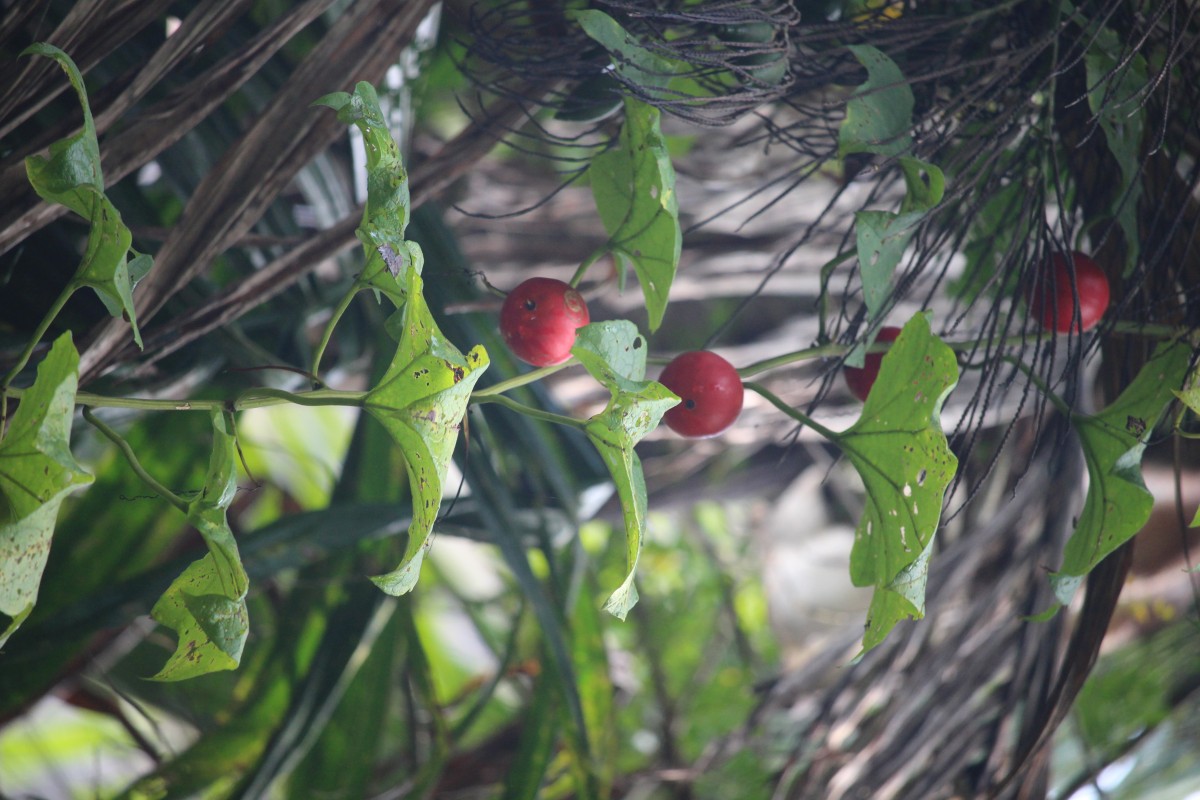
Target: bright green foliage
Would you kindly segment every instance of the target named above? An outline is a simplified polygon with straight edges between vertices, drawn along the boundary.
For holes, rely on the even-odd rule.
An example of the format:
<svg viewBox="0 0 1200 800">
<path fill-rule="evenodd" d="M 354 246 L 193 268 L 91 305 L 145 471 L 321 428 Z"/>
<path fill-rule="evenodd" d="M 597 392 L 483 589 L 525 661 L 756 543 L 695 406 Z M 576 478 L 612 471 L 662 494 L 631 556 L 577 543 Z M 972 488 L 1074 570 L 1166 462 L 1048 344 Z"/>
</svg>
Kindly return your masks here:
<svg viewBox="0 0 1200 800">
<path fill-rule="evenodd" d="M 405 455 L 414 509 L 405 556 L 394 571 L 371 579 L 386 592 L 398 596 L 414 588 L 443 496 L 443 485 L 472 388 L 489 363 L 488 354 L 478 345 L 465 356 L 441 334 L 424 299 L 422 278 L 411 268 L 407 280 L 407 299 L 401 314 L 401 337 L 395 355 L 382 381 L 367 396 L 366 409 L 380 420 Z"/>
<path fill-rule="evenodd" d="M 1144 485 L 1141 474 L 1141 459 L 1148 440 L 1171 400 L 1173 390 L 1183 383 L 1192 350 L 1183 341 L 1161 344 L 1151 359 L 1115 401 L 1096 416 L 1074 416 L 1072 422 L 1080 438 L 1089 476 L 1089 488 L 1077 526 L 1065 548 L 1063 563 L 1050 579 L 1059 603 L 1068 604 L 1081 581 L 1102 559 L 1138 532 L 1148 519 L 1153 506 L 1153 497 Z"/>
<path fill-rule="evenodd" d="M 878 378 L 866 402 L 859 420 L 849 429 L 833 437 L 862 478 L 866 492 L 866 508 L 858 525 L 849 568 L 854 585 L 875 587 L 862 643 L 865 652 L 881 642 L 900 619 L 923 617 L 926 572 L 946 490 L 958 466 L 941 427 L 940 413 L 944 400 L 957 383 L 958 373 L 954 352 L 931 333 L 927 316 L 919 313 L 908 322 L 883 360 Z"/>
<path fill-rule="evenodd" d="M 1105 26 L 1092 38 L 1085 59 L 1089 107 L 1099 122 L 1109 151 L 1117 162 L 1121 175 L 1112 210 L 1124 234 L 1126 259 L 1125 274 L 1129 276 L 1138 261 L 1140 250 L 1137 210 L 1142 191 L 1142 147 L 1146 118 L 1144 95 L 1148 80 L 1146 58 L 1140 53 L 1131 53 L 1113 30 Z"/>
<path fill-rule="evenodd" d="M 248 616 L 245 599 L 249 583 L 226 514 L 237 489 L 235 444 L 231 417 L 223 413 L 212 412 L 214 438 L 213 449 L 203 491 L 187 505 L 187 521 L 201 533 L 209 549 L 208 554 L 188 567 L 154 605 L 151 617 L 177 632 L 179 641 L 175 652 L 153 679 L 168 681 L 185 679 L 238 666 L 248 631 Z"/>
<path fill-rule="evenodd" d="M 0 611 L 12 619 L 0 635 L 1 646 L 28 616 L 37 601 L 38 589 L 49 553 L 52 535 L 61 503 L 69 493 L 92 482 L 93 478 L 79 466 L 68 448 L 78 376 L 78 357 L 68 332 L 58 338 L 38 368 L 34 385 L 26 390 L 0 444 Z"/>
<path fill-rule="evenodd" d="M 641 463 L 634 449 L 637 442 L 656 427 L 664 413 L 679 402 L 676 396 L 656 381 L 644 381 L 646 345 L 635 326 L 627 320 L 593 324 L 580 329 L 572 352 L 596 379 L 613 393 L 604 410 L 589 420 L 585 430 L 613 477 L 621 503 L 626 533 L 627 575 L 605 604 L 605 609 L 623 620 L 638 599 L 634 579 L 645 533 L 647 506 L 646 488 Z"/>
<path fill-rule="evenodd" d="M 49 44 L 37 43 L 24 50 L 22 55 L 42 55 L 56 60 L 67 74 L 78 95 L 83 113 L 84 125 L 78 133 L 50 144 L 49 159 L 34 154 L 25 160 L 28 179 L 39 196 L 48 201 L 66 206 L 91 223 L 85 254 L 72 281 L 71 290 L 85 285 L 92 287 L 113 316 L 125 315 L 131 325 L 135 341 L 142 347 L 132 296 L 133 285 L 151 268 L 152 262 L 149 256 L 139 255 L 131 262 L 126 262 L 133 236 L 122 220 L 121 215 L 106 196 L 96 131 L 82 78 L 75 64 L 66 53 Z"/>
<path fill-rule="evenodd" d="M 660 124 L 660 113 L 654 107 L 633 99 L 626 99 L 624 126 L 616 146 L 592 158 L 590 174 L 598 212 L 610 238 L 607 247 L 623 270 L 632 264 L 643 290 L 651 330 L 657 330 L 662 321 L 681 252 L 682 235 L 679 223 L 674 171 Z"/>
<path fill-rule="evenodd" d="M 914 96 L 898 66 L 884 53 L 871 45 L 849 45 L 848 48 L 867 70 L 869 79 L 857 88 L 847 105 L 846 114 L 839 132 L 839 156 L 863 152 L 887 156 L 896 156 L 908 150 L 912 142 L 910 134 L 914 104 Z"/>
<path fill-rule="evenodd" d="M 340 121 L 357 126 L 362 133 L 366 152 L 368 195 L 362 222 L 355 232 L 363 245 L 366 265 L 355 286 L 369 286 L 389 297 L 398 308 L 403 304 L 402 279 L 410 266 L 420 273 L 423 265 L 423 256 L 418 245 L 404 239 L 410 212 L 410 196 L 408 178 L 398 147 L 385 122 L 374 87 L 368 82 L 358 82 L 353 94 L 338 92 L 324 96 L 313 103 L 336 109 Z"/>
</svg>

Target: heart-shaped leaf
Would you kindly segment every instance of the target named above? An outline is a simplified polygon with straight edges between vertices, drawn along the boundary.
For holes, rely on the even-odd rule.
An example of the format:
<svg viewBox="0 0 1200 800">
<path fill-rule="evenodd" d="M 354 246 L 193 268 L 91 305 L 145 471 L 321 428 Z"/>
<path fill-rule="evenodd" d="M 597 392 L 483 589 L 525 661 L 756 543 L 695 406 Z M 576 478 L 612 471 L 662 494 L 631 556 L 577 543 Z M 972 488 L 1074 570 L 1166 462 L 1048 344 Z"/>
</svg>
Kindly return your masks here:
<svg viewBox="0 0 1200 800">
<path fill-rule="evenodd" d="M 834 438 L 862 478 L 866 492 L 866 508 L 858 525 L 850 563 L 851 581 L 857 586 L 875 586 L 863 641 L 864 653 L 882 641 L 899 620 L 924 616 L 925 580 L 932 542 L 940 520 L 944 494 L 958 467 L 941 427 L 940 413 L 944 400 L 957 383 L 958 371 L 954 352 L 931 333 L 927 316 L 920 312 L 909 321 L 882 360 L 880 371 L 857 423 Z"/>
<path fill-rule="evenodd" d="M 625 99 L 625 124 L 616 146 L 593 157 L 590 170 L 593 193 L 599 215 L 610 237 L 608 247 L 622 270 L 632 265 L 642 287 L 651 331 L 656 330 L 662 322 L 681 252 L 682 235 L 679 223 L 674 171 L 660 125 L 660 113 L 655 107 L 633 99 Z"/>
<path fill-rule="evenodd" d="M 849 45 L 848 49 L 867 70 L 868 80 L 857 88 L 847 104 L 846 114 L 839 131 L 839 156 L 862 152 L 891 156 L 899 155 L 910 148 L 914 96 L 902 73 L 893 60 L 880 50 L 870 45 Z"/>
<path fill-rule="evenodd" d="M 426 304 L 421 277 L 413 270 L 408 270 L 407 299 L 401 313 L 400 340 L 391 364 L 380 384 L 366 396 L 366 410 L 379 419 L 405 455 L 412 497 L 413 511 L 406 551 L 400 565 L 389 573 L 371 578 L 382 590 L 393 595 L 405 594 L 415 586 L 443 495 L 443 485 L 473 386 L 490 363 L 483 346 L 476 346 L 465 356 L 441 334 Z"/>
<path fill-rule="evenodd" d="M 38 155 L 29 156 L 25 162 L 28 179 L 39 196 L 48 201 L 66 206 L 90 222 L 91 226 L 84 256 L 73 279 L 76 287 L 85 285 L 93 288 L 112 316 L 125 316 L 130 323 L 135 341 L 140 348 L 142 344 L 132 297 L 133 286 L 146 274 L 152 262 L 149 256 L 139 254 L 132 265 L 127 260 L 132 241 L 131 231 L 124 225 L 120 214 L 106 196 L 96 131 L 82 77 L 71 58 L 56 46 L 37 42 L 23 51 L 22 55 L 41 55 L 56 60 L 66 73 L 79 98 L 84 118 L 83 127 L 78 133 L 50 144 L 48 159 Z"/>
<path fill-rule="evenodd" d="M 627 576 L 605 604 L 605 609 L 623 620 L 639 598 L 634 581 L 646 528 L 647 496 L 642 466 L 634 448 L 637 442 L 656 427 L 664 413 L 679 402 L 676 396 L 658 382 L 641 380 L 645 372 L 645 343 L 634 324 L 626 320 L 589 325 L 579 330 L 572 352 L 596 379 L 609 389 L 612 395 L 605 409 L 587 422 L 585 432 L 596 448 L 613 478 L 621 504 L 626 534 Z"/>
<path fill-rule="evenodd" d="M 1089 476 L 1089 487 L 1076 528 L 1065 547 L 1062 566 L 1050 578 L 1059 604 L 1067 604 L 1086 575 L 1106 556 L 1137 533 L 1148 519 L 1153 506 L 1153 497 L 1144 484 L 1141 473 L 1141 459 L 1148 439 L 1186 376 L 1192 349 L 1183 341 L 1161 344 L 1134 380 L 1113 403 L 1096 416 L 1073 416 L 1072 423 L 1079 436 Z"/>
<path fill-rule="evenodd" d="M 78 376 L 78 356 L 68 332 L 58 337 L 44 360 L 39 364 L 34 385 L 25 391 L 0 444 L 0 611 L 11 620 L 0 636 L 2 646 L 28 616 L 37 601 L 38 589 L 49 553 L 53 531 L 61 503 L 69 493 L 94 479 L 76 463 L 69 446 Z"/>
<path fill-rule="evenodd" d="M 877 210 L 866 210 L 855 213 L 856 246 L 865 302 L 872 320 L 882 312 L 892 292 L 892 276 L 920 222 L 930 210 L 940 203 L 945 191 L 944 173 L 935 165 L 909 157 L 901 157 L 897 160 L 902 169 L 906 185 L 906 194 L 899 213 Z M 846 359 L 853 366 L 861 366 L 862 347 Z"/>
<path fill-rule="evenodd" d="M 236 492 L 236 451 L 231 418 L 225 413 L 214 411 L 212 417 L 214 437 L 213 448 L 203 490 L 188 504 L 186 519 L 202 535 L 209 550 L 208 554 L 193 563 L 175 580 L 154 605 L 150 615 L 158 622 L 176 631 L 178 638 L 177 649 L 164 666 L 152 679 L 162 681 L 183 680 L 216 671 L 233 669 L 238 666 L 248 631 L 248 615 L 245 601 L 249 580 L 241 561 L 237 545 L 227 521 L 227 510 Z"/>
</svg>

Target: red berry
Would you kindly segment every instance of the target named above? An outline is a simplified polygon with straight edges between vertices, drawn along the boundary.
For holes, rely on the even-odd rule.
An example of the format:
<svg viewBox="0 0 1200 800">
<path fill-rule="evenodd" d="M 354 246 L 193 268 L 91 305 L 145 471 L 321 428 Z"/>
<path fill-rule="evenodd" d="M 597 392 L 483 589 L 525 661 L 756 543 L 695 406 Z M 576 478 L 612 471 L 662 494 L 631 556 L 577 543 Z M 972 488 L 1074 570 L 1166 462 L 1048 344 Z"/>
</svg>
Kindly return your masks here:
<svg viewBox="0 0 1200 800">
<path fill-rule="evenodd" d="M 847 366 L 844 371 L 845 380 L 850 390 L 860 401 L 865 402 L 878 375 L 883 357 L 886 353 L 868 353 L 865 357 L 863 368 L 858 368 Z M 902 329 L 892 326 L 885 326 L 878 331 L 875 343 L 895 341 Z"/>
<path fill-rule="evenodd" d="M 1026 299 L 1031 314 L 1043 328 L 1060 332 L 1072 331 L 1077 334 L 1092 329 L 1104 315 L 1110 302 L 1110 290 L 1106 275 L 1090 257 L 1078 252 L 1072 252 L 1070 263 L 1062 254 L 1056 253 L 1051 256 L 1049 268 L 1042 269 L 1034 278 L 1026 293 Z M 1075 298 L 1077 292 L 1079 304 L 1077 313 Z M 1074 271 L 1074 287 L 1070 278 Z"/>
<path fill-rule="evenodd" d="M 534 366 L 550 366 L 566 361 L 575 342 L 576 330 L 590 322 L 588 309 L 582 295 L 567 283 L 552 278 L 536 277 L 525 281 L 508 294 L 500 312 L 500 331 L 507 345 L 518 358 Z"/>
<path fill-rule="evenodd" d="M 666 425 L 681 436 L 692 438 L 704 438 L 717 435 L 731 426 L 742 410 L 744 393 L 742 382 L 735 368 L 721 356 L 708 351 L 693 351 L 678 355 L 665 368 L 657 380 L 681 398 L 681 402 L 666 412 L 663 418 Z"/>
</svg>

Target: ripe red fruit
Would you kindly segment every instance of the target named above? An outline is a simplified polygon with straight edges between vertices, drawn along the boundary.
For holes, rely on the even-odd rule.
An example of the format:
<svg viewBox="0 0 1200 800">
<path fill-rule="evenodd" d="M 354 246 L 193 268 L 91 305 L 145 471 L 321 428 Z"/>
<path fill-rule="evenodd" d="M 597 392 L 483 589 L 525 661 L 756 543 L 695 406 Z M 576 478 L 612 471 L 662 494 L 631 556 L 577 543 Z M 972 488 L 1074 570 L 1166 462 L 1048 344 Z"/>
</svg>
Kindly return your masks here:
<svg viewBox="0 0 1200 800">
<path fill-rule="evenodd" d="M 886 353 L 868 353 L 865 357 L 863 368 L 858 368 L 847 366 L 844 370 L 845 381 L 850 390 L 860 401 L 865 402 L 878 375 L 883 357 Z M 895 341 L 902 329 L 892 326 L 885 326 L 878 331 L 875 343 L 883 343 Z"/>
<path fill-rule="evenodd" d="M 507 345 L 518 358 L 534 366 L 550 366 L 566 361 L 575 342 L 576 329 L 588 324 L 591 319 L 583 296 L 567 283 L 552 278 L 536 277 L 525 281 L 508 294 L 500 312 L 500 331 Z"/>
<path fill-rule="evenodd" d="M 1070 263 L 1062 254 L 1056 253 L 1051 256 L 1049 265 L 1040 270 L 1031 283 L 1025 295 L 1030 313 L 1044 329 L 1061 332 L 1072 331 L 1077 334 L 1093 329 L 1105 313 L 1110 302 L 1110 289 L 1106 275 L 1091 258 L 1079 252 L 1072 252 Z M 1075 299 L 1076 291 L 1079 301 L 1077 314 Z M 1074 289 L 1070 278 L 1074 271 Z"/>
<path fill-rule="evenodd" d="M 666 425 L 681 436 L 692 438 L 704 438 L 717 435 L 731 426 L 738 416 L 743 406 L 744 392 L 741 379 L 734 367 L 722 357 L 709 351 L 693 351 L 680 354 L 671 361 L 659 376 L 658 381 L 681 398 L 681 402 L 666 412 L 663 418 Z"/>
</svg>

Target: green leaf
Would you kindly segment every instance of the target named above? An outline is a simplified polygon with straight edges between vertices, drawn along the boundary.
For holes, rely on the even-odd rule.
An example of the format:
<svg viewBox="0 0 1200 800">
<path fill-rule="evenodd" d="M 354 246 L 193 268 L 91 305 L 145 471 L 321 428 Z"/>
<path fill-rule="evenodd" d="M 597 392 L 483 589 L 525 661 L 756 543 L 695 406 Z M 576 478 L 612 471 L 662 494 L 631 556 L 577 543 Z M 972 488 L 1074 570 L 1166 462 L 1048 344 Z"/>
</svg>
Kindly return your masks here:
<svg viewBox="0 0 1200 800">
<path fill-rule="evenodd" d="M 621 503 L 626 535 L 627 576 L 605 604 L 605 609 L 623 620 L 638 598 L 634 580 L 645 533 L 647 506 L 646 488 L 641 463 L 634 449 L 637 442 L 656 427 L 664 413 L 679 402 L 676 396 L 657 382 L 639 380 L 644 375 L 646 347 L 634 324 L 627 321 L 586 326 L 578 331 L 572 352 L 596 379 L 613 393 L 605 409 L 587 422 L 585 432 L 596 448 L 614 480 Z"/>
<path fill-rule="evenodd" d="M 863 653 L 880 643 L 900 620 L 924 616 L 925 579 L 933 540 L 939 523 L 944 494 L 958 467 L 941 427 L 940 413 L 944 400 L 957 383 L 958 373 L 954 352 L 930 332 L 927 314 L 919 313 L 910 320 L 882 361 L 880 373 L 854 426 L 834 437 L 863 480 L 866 492 L 866 508 L 858 526 L 849 566 L 854 586 L 875 586 L 863 641 Z"/>
<path fill-rule="evenodd" d="M 576 331 L 576 346 L 580 349 L 572 351 L 589 372 L 610 388 L 618 378 L 630 381 L 642 381 L 645 376 L 648 348 L 645 338 L 640 335 L 635 324 L 627 320 L 614 320 L 592 323 Z"/>
<path fill-rule="evenodd" d="M 78 357 L 68 332 L 58 338 L 38 368 L 34 385 L 25 391 L 0 446 L 0 611 L 12 619 L 0 636 L 2 646 L 28 616 L 37 602 L 38 590 L 49 553 L 52 535 L 61 503 L 68 494 L 94 479 L 76 463 L 69 446 L 78 376 Z"/>
<path fill-rule="evenodd" d="M 896 156 L 910 148 L 914 96 L 899 68 L 891 58 L 871 45 L 848 45 L 850 50 L 868 72 L 868 80 L 859 86 L 847 104 L 846 114 L 839 131 L 839 157 L 854 153 L 864 152 L 887 156 Z"/>
<path fill-rule="evenodd" d="M 376 91 L 370 83 L 359 81 L 353 94 L 338 92 L 321 97 L 313 103 L 336 109 L 339 121 L 356 126 L 363 135 L 367 164 L 367 198 L 362 222 L 355 232 L 364 248 L 366 266 L 356 282 L 356 286 L 369 286 L 386 295 L 399 308 L 403 303 L 402 280 L 410 267 L 421 273 L 423 258 L 418 244 L 404 240 L 410 217 L 410 195 L 408 179 L 397 144 L 392 137 L 380 108 Z"/>
<path fill-rule="evenodd" d="M 1058 602 L 1067 605 L 1084 577 L 1106 556 L 1137 533 L 1144 525 L 1153 507 L 1153 496 L 1146 488 L 1141 475 L 1141 460 L 1146 443 L 1185 377 L 1191 355 L 1191 348 L 1183 342 L 1162 343 L 1134 380 L 1111 405 L 1095 416 L 1074 416 L 1072 422 L 1080 438 L 1089 476 L 1089 487 L 1078 523 L 1064 550 L 1063 564 L 1050 577 Z"/>
<path fill-rule="evenodd" d="M 864 210 L 856 213 L 856 243 L 865 300 L 871 319 L 876 319 L 883 309 L 892 289 L 892 275 L 916 229 L 916 225 L 940 202 L 944 194 L 945 182 L 943 172 L 933 164 L 909 157 L 900 157 L 898 161 L 904 174 L 906 186 L 906 194 L 899 213 L 875 210 Z M 852 366 L 861 366 L 857 356 L 850 359 Z"/>
<path fill-rule="evenodd" d="M 607 246 L 623 271 L 632 264 L 643 290 L 651 331 L 657 330 L 663 319 L 670 290 L 680 258 L 682 237 L 679 221 L 674 171 L 660 124 L 660 113 L 656 108 L 636 100 L 625 99 L 625 122 L 617 145 L 592 159 L 590 176 L 597 209 L 610 239 Z"/>
<path fill-rule="evenodd" d="M 614 19 L 603 11 L 587 9 L 568 13 L 583 29 L 587 35 L 606 49 L 614 58 L 614 69 L 618 75 L 642 89 L 664 89 L 672 79 L 682 71 L 671 61 L 659 56 L 644 47 Z"/>
<path fill-rule="evenodd" d="M 133 286 L 148 270 L 152 262 L 148 255 L 138 255 L 132 268 L 126 260 L 133 238 L 117 210 L 106 196 L 96 131 L 82 78 L 75 64 L 65 52 L 51 45 L 38 43 L 25 49 L 21 55 L 41 55 L 56 60 L 66 73 L 80 100 L 84 119 L 83 127 L 78 133 L 52 143 L 49 148 L 50 158 L 34 155 L 24 159 L 28 178 L 38 195 L 49 202 L 64 205 L 89 221 L 91 226 L 84 256 L 73 279 L 74 284 L 91 286 L 113 317 L 124 315 L 130 323 L 135 341 L 141 348 L 142 344 L 132 297 Z"/>
<path fill-rule="evenodd" d="M 177 650 L 152 680 L 175 681 L 238 667 L 248 631 L 248 616 L 245 599 L 249 582 L 241 561 L 237 545 L 227 521 L 227 511 L 236 491 L 236 453 L 231 418 L 215 410 L 212 414 L 214 442 L 204 488 L 188 505 L 186 520 L 200 532 L 209 550 L 204 557 L 194 562 L 175 580 L 154 605 L 150 615 L 158 622 L 176 631 L 178 638 Z"/>
<path fill-rule="evenodd" d="M 402 312 L 401 340 L 391 364 L 380 384 L 367 395 L 366 409 L 380 420 L 405 455 L 414 510 L 405 555 L 397 569 L 371 579 L 385 592 L 398 596 L 414 588 L 443 495 L 443 485 L 472 389 L 490 362 L 483 346 L 476 346 L 465 356 L 441 334 L 424 300 L 422 278 L 413 270 L 408 271 L 407 299 Z"/>
<path fill-rule="evenodd" d="M 1112 210 L 1123 232 L 1126 246 L 1125 277 L 1131 274 L 1139 258 L 1140 244 L 1137 210 L 1142 191 L 1141 174 L 1141 147 L 1145 128 L 1146 114 L 1142 99 L 1148 83 L 1146 60 L 1142 54 L 1129 51 L 1112 29 L 1105 27 L 1092 36 L 1085 58 L 1089 107 L 1098 120 L 1105 137 L 1108 149 L 1118 164 L 1121 175 Z"/>
</svg>

